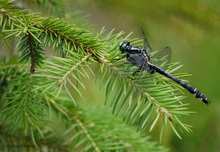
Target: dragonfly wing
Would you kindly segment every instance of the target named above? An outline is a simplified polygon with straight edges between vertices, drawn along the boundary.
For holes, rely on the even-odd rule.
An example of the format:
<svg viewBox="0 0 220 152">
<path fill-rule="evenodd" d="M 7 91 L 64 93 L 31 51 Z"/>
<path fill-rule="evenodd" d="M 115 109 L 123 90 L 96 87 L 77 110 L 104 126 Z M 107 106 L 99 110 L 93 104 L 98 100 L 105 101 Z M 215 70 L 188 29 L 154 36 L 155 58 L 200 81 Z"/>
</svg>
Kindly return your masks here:
<svg viewBox="0 0 220 152">
<path fill-rule="evenodd" d="M 147 40 L 147 39 L 144 32 L 143 28 L 141 28 L 142 37 L 144 42 L 144 47 L 146 50 L 148 54 L 152 52 L 152 49 L 148 41 Z"/>
<path fill-rule="evenodd" d="M 157 60 L 157 65 L 163 64 L 164 65 L 169 63 L 171 59 L 172 52 L 170 47 L 166 46 L 166 47 L 162 49 L 162 50 L 153 55 L 152 58 L 153 60 Z"/>
</svg>

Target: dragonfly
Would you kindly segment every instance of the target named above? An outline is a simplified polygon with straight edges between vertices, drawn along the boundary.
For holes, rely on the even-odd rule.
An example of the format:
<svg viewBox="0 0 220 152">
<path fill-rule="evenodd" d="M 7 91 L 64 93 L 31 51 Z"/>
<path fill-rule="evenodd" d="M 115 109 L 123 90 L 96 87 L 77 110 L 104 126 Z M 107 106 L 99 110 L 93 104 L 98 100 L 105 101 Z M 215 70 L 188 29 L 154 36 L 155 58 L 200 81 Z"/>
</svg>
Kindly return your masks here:
<svg viewBox="0 0 220 152">
<path fill-rule="evenodd" d="M 156 72 L 170 79 L 178 84 L 190 92 L 190 93 L 195 95 L 195 98 L 199 99 L 207 105 L 211 103 L 211 101 L 200 91 L 196 88 L 188 84 L 172 75 L 161 68 L 157 66 L 151 62 L 151 58 L 150 53 L 154 52 L 153 51 L 146 37 L 143 29 L 141 28 L 142 37 L 144 42 L 144 48 L 142 47 L 134 46 L 129 42 L 121 42 L 119 47 L 120 51 L 125 55 L 121 58 L 126 58 L 128 61 L 129 62 L 135 66 L 138 67 L 138 71 L 135 71 L 134 73 L 145 70 L 151 74 L 153 74 Z M 165 47 L 163 50 L 155 54 L 168 54 L 168 59 L 170 58 L 171 50 L 169 47 Z M 152 58 L 154 57 L 153 55 Z"/>
</svg>

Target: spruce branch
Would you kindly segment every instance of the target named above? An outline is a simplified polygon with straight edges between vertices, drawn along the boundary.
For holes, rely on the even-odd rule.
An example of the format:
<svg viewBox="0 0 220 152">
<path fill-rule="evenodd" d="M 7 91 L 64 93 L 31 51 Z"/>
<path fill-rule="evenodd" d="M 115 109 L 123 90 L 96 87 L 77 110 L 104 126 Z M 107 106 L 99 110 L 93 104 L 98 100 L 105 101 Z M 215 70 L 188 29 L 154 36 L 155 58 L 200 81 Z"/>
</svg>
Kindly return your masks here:
<svg viewBox="0 0 220 152">
<path fill-rule="evenodd" d="M 20 58 L 31 63 L 26 66 L 21 68 L 20 72 L 9 62 L 7 66 L 0 67 L 3 72 L 0 76 L 1 82 L 5 87 L 1 100 L 4 101 L 2 123 L 6 126 L 13 124 L 8 130 L 16 131 L 20 129 L 25 130 L 25 135 L 30 136 L 35 145 L 39 144 L 42 138 L 48 143 L 58 136 L 49 130 L 55 130 L 49 126 L 49 129 L 44 127 L 47 122 L 56 120 L 45 116 L 48 112 L 60 117 L 60 121 L 64 122 L 66 131 L 58 138 L 64 142 L 58 142 L 61 146 L 66 141 L 71 148 L 71 143 L 74 150 L 93 150 L 97 151 L 114 149 L 115 150 L 128 149 L 133 146 L 128 145 L 127 139 L 121 140 L 130 131 L 124 131 L 121 137 L 116 135 L 122 131 L 120 127 L 115 129 L 106 125 L 111 122 L 103 119 L 103 126 L 107 128 L 102 135 L 97 129 L 100 127 L 92 123 L 100 124 L 98 120 L 93 120 L 88 112 L 87 117 L 90 121 L 78 114 L 77 103 L 77 97 L 83 96 L 78 86 L 79 83 L 82 88 L 86 88 L 83 77 L 89 78 L 88 70 L 97 73 L 97 81 L 100 77 L 101 85 L 106 91 L 106 99 L 105 104 L 109 104 L 114 114 L 118 115 L 121 113 L 124 121 L 128 124 L 132 125 L 136 124 L 139 131 L 144 132 L 148 129 L 152 131 L 159 122 L 162 122 L 160 137 L 161 142 L 163 133 L 167 124 L 173 129 L 177 136 L 181 138 L 177 129 L 183 130 L 190 132 L 190 127 L 180 121 L 179 117 L 189 115 L 193 112 L 187 111 L 187 104 L 180 103 L 184 97 L 181 92 L 180 88 L 168 79 L 156 74 L 150 76 L 145 72 L 136 76 L 131 76 L 132 70 L 136 69 L 124 60 L 114 60 L 122 56 L 118 50 L 118 46 L 121 42 L 129 40 L 135 44 L 139 44 L 141 40 L 129 38 L 130 34 L 123 38 L 124 32 L 113 34 L 113 30 L 104 37 L 105 32 L 104 29 L 96 36 L 84 29 L 78 27 L 66 21 L 50 17 L 43 17 L 39 14 L 32 14 L 26 10 L 22 10 L 18 7 L 7 1 L 2 1 L 0 4 L 0 16 L 2 35 L 6 35 L 6 38 L 14 38 L 18 40 L 16 49 L 21 53 Z M 53 57 L 49 60 L 45 60 L 44 51 L 48 45 L 54 51 L 65 55 L 62 57 Z M 167 66 L 168 71 L 172 73 L 180 67 L 178 63 L 172 63 Z M 101 66 L 99 71 L 92 69 L 91 65 L 96 62 Z M 61 99 L 63 94 L 71 99 Z M 183 77 L 187 75 L 183 73 L 176 76 Z M 70 106 L 70 102 L 74 102 L 74 106 Z M 17 60 L 13 63 L 21 64 Z M 110 129 L 114 130 L 114 133 L 109 132 Z M 102 144 L 104 138 L 106 145 Z M 67 142 L 64 137 L 69 137 Z M 1 65 L 5 65 L 4 60 Z M 137 137 L 136 133 L 135 135 L 130 137 Z M 27 66 L 29 66 L 29 74 Z M 11 80 L 7 81 L 9 77 Z M 86 113 L 86 110 L 82 112 Z"/>
<path fill-rule="evenodd" d="M 52 50 L 56 49 L 62 53 L 66 50 L 75 50 L 78 48 L 82 48 L 82 50 L 91 54 L 97 60 L 99 60 L 99 55 L 100 53 L 96 50 L 101 50 L 101 44 L 98 40 L 85 30 L 79 29 L 71 25 L 64 21 L 59 19 L 45 18 L 40 18 L 39 15 L 33 14 L 29 14 L 29 12 L 25 10 L 19 10 L 19 7 L 15 6 L 10 3 L 6 3 L 4 8 L 1 9 L 2 14 L 1 19 L 4 25 L 2 29 L 5 33 L 9 33 L 5 38 L 13 37 L 15 36 L 17 37 L 30 34 L 34 39 L 40 43 L 43 43 L 46 45 L 52 45 Z M 19 42 L 26 43 L 21 38 Z M 11 25 L 10 29 L 8 29 L 6 25 Z M 43 59 L 38 59 L 41 60 Z M 42 42 L 41 41 L 42 38 Z"/>
<path fill-rule="evenodd" d="M 58 48 L 59 51 L 68 50 L 74 50 L 78 52 L 82 52 L 89 53 L 93 59 L 101 63 L 109 68 L 109 70 L 117 68 L 117 71 L 119 71 L 118 76 L 125 80 L 121 82 L 126 82 L 131 85 L 118 88 L 115 100 L 113 102 L 113 113 L 118 106 L 121 100 L 122 101 L 119 109 L 117 113 L 119 113 L 120 110 L 126 102 L 128 98 L 121 94 L 128 90 L 127 94 L 128 93 L 135 95 L 129 99 L 131 104 L 128 108 L 124 119 L 129 123 L 131 118 L 134 118 L 131 123 L 132 125 L 136 120 L 140 119 L 140 128 L 143 132 L 151 123 L 150 131 L 154 127 L 159 118 L 160 114 L 162 116 L 168 117 L 169 121 L 173 119 L 172 113 L 169 112 L 168 108 L 173 109 L 167 106 L 172 103 L 177 103 L 184 97 L 177 97 L 171 93 L 176 91 L 171 89 L 167 92 L 167 88 L 173 88 L 168 84 L 158 85 L 152 84 L 149 77 L 144 76 L 136 81 L 131 81 L 130 77 L 130 73 L 124 70 L 129 70 L 132 66 L 125 68 L 121 66 L 122 62 L 118 61 L 117 65 L 111 64 L 112 57 L 108 58 L 107 54 L 102 50 L 106 50 L 108 54 L 109 53 L 114 56 L 119 55 L 118 50 L 118 45 L 122 39 L 117 39 L 123 34 L 121 33 L 114 35 L 108 34 L 104 40 L 107 41 L 111 38 L 110 43 L 115 45 L 108 46 L 105 48 L 102 47 L 99 39 L 92 37 L 88 38 L 88 33 L 79 29 L 73 27 L 62 21 L 55 19 L 47 18 L 39 25 L 43 25 L 44 28 L 38 27 L 41 32 L 40 36 L 46 37 L 43 40 L 44 44 L 48 45 L 52 45 L 52 49 Z M 110 76 L 106 87 L 110 89 L 113 83 L 114 85 L 117 81 L 112 82 Z M 164 110 L 159 109 L 166 109 L 165 115 L 159 113 Z M 160 76 L 156 76 L 157 81 L 162 78 Z M 75 88 L 75 85 L 71 84 L 71 81 L 67 81 Z M 149 117 L 143 117 L 147 114 L 150 114 Z M 71 98 L 70 92 L 66 89 L 68 93 Z M 146 86 L 151 86 L 151 88 L 146 88 Z M 143 106 L 146 108 L 138 109 Z M 149 120 L 151 115 L 154 116 Z M 160 91 L 160 97 L 158 98 L 159 93 Z M 66 84 L 63 86 L 66 88 Z M 176 107 L 180 107 L 177 104 Z M 162 90 L 164 92 L 161 94 Z M 135 88 L 135 91 L 132 89 Z M 139 114 L 136 112 L 139 111 Z M 141 95 L 141 97 L 137 96 Z M 135 101 L 138 100 L 139 102 Z M 143 112 L 140 111 L 147 111 Z M 130 88 L 130 90 L 127 89 Z M 136 104 L 139 103 L 139 105 Z"/>
<path fill-rule="evenodd" d="M 70 111 L 64 107 L 60 105 L 57 104 L 56 101 L 48 96 L 45 98 L 49 99 L 51 106 L 52 104 L 53 109 L 57 111 L 58 113 L 61 112 L 63 112 L 61 113 L 65 115 L 63 116 L 69 117 L 73 120 L 71 121 L 75 121 L 76 123 L 81 129 L 86 137 L 92 145 L 94 149 L 96 152 L 100 152 L 100 150 L 97 146 L 95 141 L 94 140 L 91 136 L 87 129 L 84 125 L 81 119 L 77 114 Z M 70 131 L 70 129 L 66 131 L 65 134 L 69 134 L 72 129 Z M 71 137 L 70 141 L 71 141 L 74 139 Z M 75 129 L 74 127 L 73 129 Z"/>
<path fill-rule="evenodd" d="M 41 87 L 44 91 L 48 91 L 53 92 L 58 96 L 61 94 L 63 89 L 67 92 L 69 96 L 76 106 L 77 103 L 74 98 L 74 93 L 70 93 L 74 90 L 82 99 L 82 94 L 79 89 L 78 84 L 85 90 L 86 88 L 82 80 L 82 77 L 87 78 L 89 78 L 87 70 L 85 70 L 85 68 L 89 69 L 92 73 L 92 71 L 89 67 L 89 62 L 87 61 L 90 56 L 81 54 L 75 53 L 72 51 L 67 51 L 68 53 L 66 57 L 67 58 L 58 57 L 54 57 L 50 60 L 45 62 L 44 66 L 42 68 L 38 69 L 38 74 L 35 75 L 36 78 L 40 80 L 45 79 L 45 81 L 40 81 L 39 83 L 40 89 Z M 70 87 L 66 87 L 68 83 Z M 46 73 L 47 77 L 44 77 Z"/>
<path fill-rule="evenodd" d="M 137 133 L 132 134 L 130 129 L 122 131 L 117 129 L 115 125 L 119 125 L 119 119 L 112 128 L 112 125 L 109 126 L 110 122 L 114 122 L 110 119 L 106 119 L 110 113 L 106 113 L 106 118 L 99 110 L 99 117 L 94 117 L 94 113 L 90 113 L 90 110 L 78 111 L 71 102 L 70 100 L 67 100 L 55 98 L 52 92 L 47 92 L 43 93 L 43 90 L 27 89 L 31 91 L 31 96 L 39 96 L 42 98 L 36 98 L 40 104 L 36 104 L 35 106 L 27 107 L 17 107 L 17 109 L 22 108 L 28 108 L 27 111 L 37 112 L 39 110 L 44 113 L 43 119 L 37 123 L 33 118 L 39 118 L 39 114 L 33 117 L 28 113 L 24 117 L 30 121 L 25 122 L 32 124 L 34 128 L 27 131 L 23 139 L 25 140 L 17 140 L 9 143 L 14 144 L 22 144 L 22 141 L 26 142 L 31 139 L 34 143 L 34 148 L 41 149 L 45 146 L 51 150 L 60 150 L 67 151 L 68 147 L 75 150 L 86 150 L 84 151 L 93 150 L 97 151 L 108 150 L 121 150 L 125 149 L 129 151 L 129 149 L 140 150 L 146 150 L 146 148 L 152 151 L 161 151 L 161 149 L 156 148 L 155 145 L 148 141 L 148 138 L 141 138 L 141 141 L 137 140 L 139 138 Z M 1 124 L 4 124 L 4 128 L 2 131 L 10 133 L 9 139 L 17 139 L 20 134 L 23 134 L 19 131 L 22 127 L 22 125 L 17 125 L 18 122 L 13 120 L 15 119 L 19 120 L 21 117 L 16 117 L 9 112 L 13 113 L 13 108 L 10 109 L 11 105 L 16 105 L 16 101 L 24 100 L 27 101 L 28 95 L 27 93 L 25 99 L 19 94 L 15 102 L 12 102 L 14 98 L 9 98 L 9 94 L 13 96 L 13 92 L 18 93 L 20 89 L 27 88 L 23 83 L 12 83 L 9 81 L 8 83 L 13 89 L 10 94 L 6 92 L 3 98 L 1 98 L 1 104 L 5 103 L 5 105 L 0 107 L 7 110 L 1 111 L 0 120 Z M 3 63 L 1 67 L 1 71 L 4 70 L 4 73 L 12 72 L 7 75 L 13 75 L 18 78 L 10 78 L 14 81 L 18 80 L 19 76 L 24 77 L 20 74 L 25 71 L 28 76 L 28 66 L 21 66 L 18 64 L 12 65 Z M 31 83 L 29 83 L 29 87 L 35 87 L 39 88 L 40 84 L 37 78 L 31 75 Z M 62 134 L 56 134 L 58 131 L 56 126 L 59 125 L 59 121 L 66 122 Z M 38 106 L 44 107 L 44 110 L 40 110 Z M 20 67 L 20 73 L 17 72 L 18 68 L 16 67 Z M 17 129 L 12 125 L 14 122 L 17 127 Z M 103 124 L 107 125 L 105 129 L 99 127 L 104 127 Z M 96 109 L 99 107 L 96 107 L 93 112 L 97 113 Z M 100 134 L 100 130 L 104 130 L 105 131 Z M 36 125 L 40 127 L 35 130 Z M 30 128 L 27 124 L 24 129 L 24 131 L 26 127 Z M 129 134 L 131 135 L 128 139 L 127 135 Z M 15 142 L 17 141 L 21 141 L 21 143 Z M 12 87 L 14 85 L 17 87 Z M 114 129 L 114 132 L 111 130 Z M 123 128 L 125 127 L 118 127 Z"/>
</svg>

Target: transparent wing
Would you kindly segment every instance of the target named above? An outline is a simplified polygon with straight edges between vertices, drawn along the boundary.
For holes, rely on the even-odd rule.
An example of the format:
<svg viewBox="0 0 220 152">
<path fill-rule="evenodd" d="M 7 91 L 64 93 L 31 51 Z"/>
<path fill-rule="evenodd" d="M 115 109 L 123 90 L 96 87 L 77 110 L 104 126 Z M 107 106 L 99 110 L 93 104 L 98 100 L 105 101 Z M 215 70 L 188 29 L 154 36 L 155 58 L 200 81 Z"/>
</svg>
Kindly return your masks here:
<svg viewBox="0 0 220 152">
<path fill-rule="evenodd" d="M 147 40 L 147 39 L 144 32 L 143 28 L 141 26 L 141 32 L 144 43 L 144 47 L 146 50 L 148 54 L 152 52 L 152 49 L 148 41 Z"/>
<path fill-rule="evenodd" d="M 166 46 L 166 47 L 152 56 L 151 58 L 158 66 L 162 66 L 168 64 L 170 62 L 171 58 L 172 52 L 170 47 Z"/>
</svg>

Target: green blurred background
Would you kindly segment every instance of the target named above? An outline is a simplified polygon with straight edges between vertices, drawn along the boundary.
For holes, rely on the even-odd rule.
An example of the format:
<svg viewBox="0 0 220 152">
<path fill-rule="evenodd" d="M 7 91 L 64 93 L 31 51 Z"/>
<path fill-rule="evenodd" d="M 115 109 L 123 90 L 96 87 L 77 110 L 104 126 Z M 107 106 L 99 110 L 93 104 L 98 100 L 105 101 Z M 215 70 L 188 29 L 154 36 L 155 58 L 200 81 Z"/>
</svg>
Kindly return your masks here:
<svg viewBox="0 0 220 152">
<path fill-rule="evenodd" d="M 141 38 L 140 31 L 140 27 L 143 27 L 150 43 L 153 49 L 159 50 L 166 46 L 170 46 L 172 50 L 172 57 L 171 62 L 181 61 L 179 62 L 184 65 L 178 72 L 186 72 L 191 74 L 194 76 L 187 78 L 190 84 L 198 88 L 213 102 L 208 106 L 198 101 L 190 94 L 186 92 L 187 97 L 184 101 L 190 103 L 189 109 L 192 111 L 196 111 L 198 113 L 186 118 L 182 118 L 183 121 L 193 126 L 193 133 L 189 134 L 186 133 L 182 134 L 183 140 L 178 139 L 172 131 L 165 134 L 162 145 L 171 149 L 171 151 L 194 152 L 203 152 L 220 151 L 220 114 L 219 105 L 220 93 L 219 89 L 220 83 L 220 70 L 219 66 L 220 50 L 220 1 L 216 0 L 185 0 L 181 1 L 177 0 L 120 0 L 82 0 L 80 1 L 68 2 L 68 5 L 71 10 L 78 10 L 83 11 L 83 14 L 89 15 L 88 19 L 95 25 L 95 30 L 100 31 L 103 26 L 109 31 L 115 28 L 115 33 L 119 32 L 123 30 L 127 33 L 134 32 L 132 36 Z M 158 135 L 157 130 L 151 134 L 154 140 L 158 140 Z M 91 93 L 94 97 L 94 87 Z M 101 92 L 97 91 L 98 95 Z"/>
</svg>

